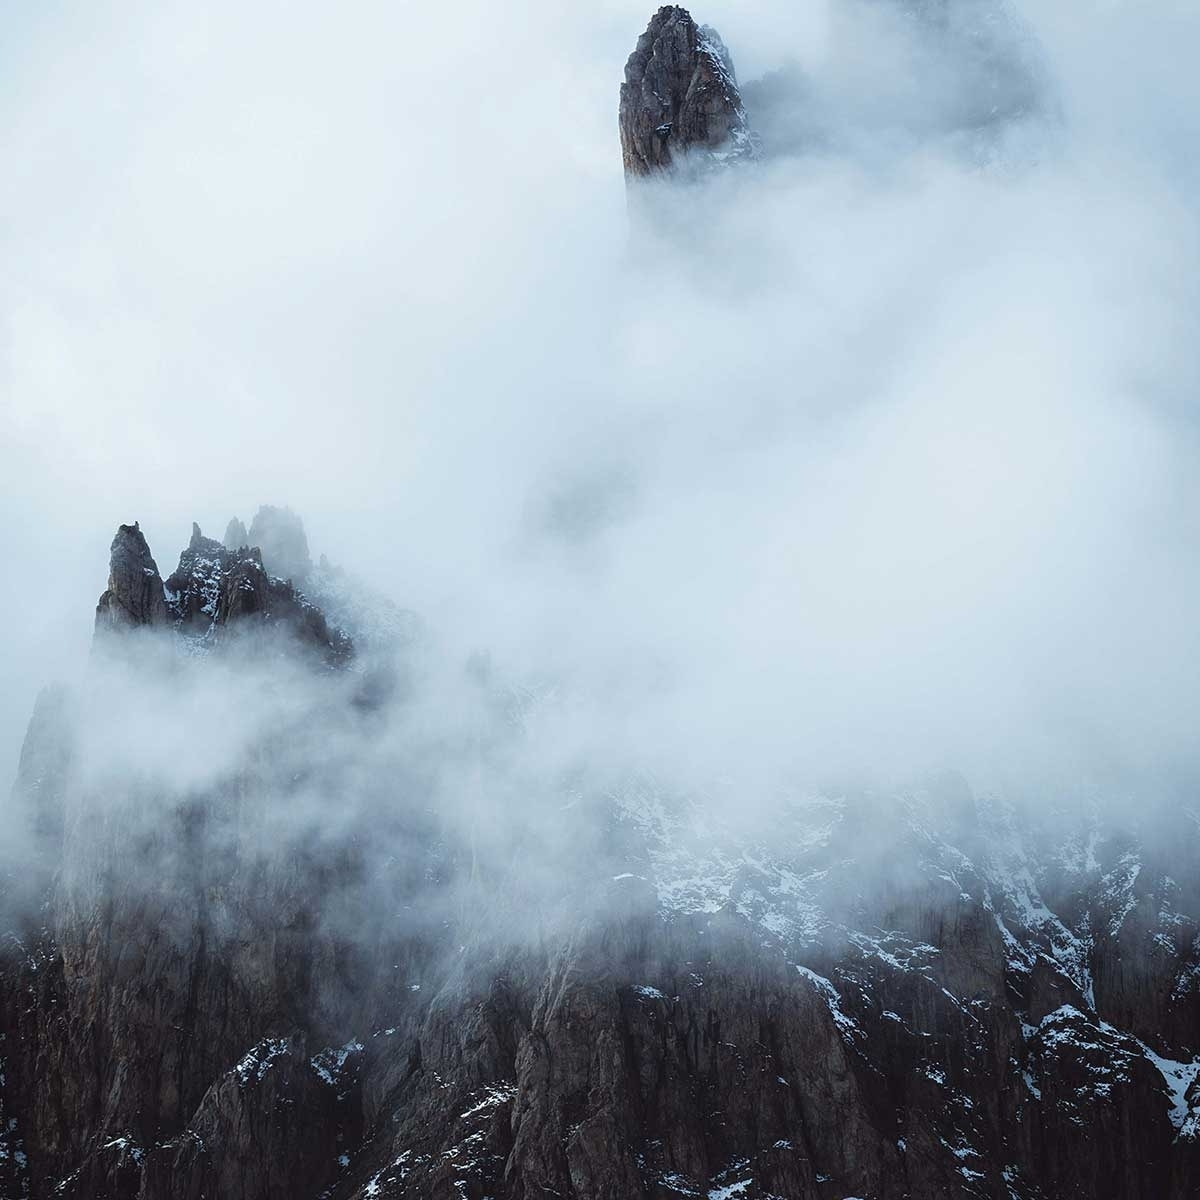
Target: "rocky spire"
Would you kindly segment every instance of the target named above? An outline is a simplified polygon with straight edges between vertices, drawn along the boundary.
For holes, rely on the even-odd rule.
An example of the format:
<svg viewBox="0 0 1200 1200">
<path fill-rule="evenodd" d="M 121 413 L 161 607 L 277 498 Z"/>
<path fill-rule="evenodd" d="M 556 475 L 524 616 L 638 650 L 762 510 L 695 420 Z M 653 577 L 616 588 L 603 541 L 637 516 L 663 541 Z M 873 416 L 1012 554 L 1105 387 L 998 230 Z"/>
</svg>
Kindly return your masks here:
<svg viewBox="0 0 1200 1200">
<path fill-rule="evenodd" d="M 664 6 L 656 13 L 626 64 L 618 114 L 626 181 L 684 169 L 697 172 L 756 153 L 756 141 L 748 125 L 731 58 L 719 36 L 708 26 L 698 26 L 686 9 L 679 6 Z"/>
<path fill-rule="evenodd" d="M 167 618 L 162 579 L 139 524 L 120 525 L 111 545 L 110 570 L 107 589 L 100 598 L 96 610 L 96 629 L 120 629 L 164 624 Z"/>
<path fill-rule="evenodd" d="M 250 545 L 249 538 L 245 525 L 239 518 L 233 517 L 228 523 L 223 540 L 224 547 L 228 550 L 234 551 Z"/>
<path fill-rule="evenodd" d="M 301 518 L 288 508 L 261 507 L 248 535 L 239 521 L 231 521 L 225 544 L 204 536 L 199 526 L 193 522 L 191 540 L 165 584 L 168 612 L 178 634 L 193 641 L 193 650 L 209 649 L 235 630 L 243 645 L 252 632 L 289 631 L 300 644 L 315 650 L 330 663 L 343 662 L 352 652 L 350 641 L 340 630 L 330 628 L 320 608 L 308 600 L 291 582 L 306 577 L 312 568 Z"/>
<path fill-rule="evenodd" d="M 241 544 L 257 547 L 261 550 L 263 566 L 271 575 L 301 584 L 311 572 L 312 566 L 307 539 L 301 518 L 291 508 L 262 505 L 250 525 L 248 540 Z"/>
<path fill-rule="evenodd" d="M 206 653 L 233 633 L 242 647 L 255 635 L 284 632 L 332 666 L 346 661 L 354 652 L 349 637 L 329 624 L 320 608 L 305 597 L 291 581 L 312 571 L 301 519 L 289 509 L 261 508 L 250 538 L 238 521 L 230 522 L 235 549 L 205 536 L 197 523 L 192 523 L 191 536 L 175 570 L 164 582 L 138 524 L 120 526 L 112 543 L 109 582 L 96 608 L 96 632 L 157 625 L 188 641 L 191 653 Z M 274 555 L 275 570 L 266 567 L 261 549 L 247 544 L 253 536 L 261 536 Z"/>
</svg>

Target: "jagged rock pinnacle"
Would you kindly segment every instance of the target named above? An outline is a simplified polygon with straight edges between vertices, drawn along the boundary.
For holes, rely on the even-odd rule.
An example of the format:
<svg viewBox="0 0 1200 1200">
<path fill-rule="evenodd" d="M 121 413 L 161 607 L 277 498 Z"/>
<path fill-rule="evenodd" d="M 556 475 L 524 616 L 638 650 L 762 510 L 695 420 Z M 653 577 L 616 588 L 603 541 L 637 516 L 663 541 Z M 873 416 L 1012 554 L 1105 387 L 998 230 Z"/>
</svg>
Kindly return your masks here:
<svg viewBox="0 0 1200 1200">
<path fill-rule="evenodd" d="M 228 523 L 223 540 L 223 544 L 227 550 L 236 550 L 250 545 L 249 538 L 245 525 L 239 518 L 233 517 Z"/>
<path fill-rule="evenodd" d="M 262 551 L 243 534 L 234 550 L 203 534 L 199 525 L 193 522 L 190 539 L 175 571 L 164 582 L 138 524 L 120 526 L 112 544 L 109 582 L 96 610 L 96 631 L 158 625 L 187 640 L 192 653 L 206 652 L 233 633 L 244 647 L 255 632 L 284 631 L 331 666 L 344 662 L 354 653 L 351 641 L 340 629 L 330 627 L 321 609 L 295 587 L 290 580 L 311 570 L 301 519 L 289 510 L 264 508 L 257 517 L 281 567 L 291 569 L 286 580 L 265 567 Z"/>
<path fill-rule="evenodd" d="M 139 524 L 120 525 L 111 545 L 110 570 L 107 589 L 100 598 L 96 610 L 96 629 L 121 629 L 165 624 L 167 616 L 162 579 Z"/>
<path fill-rule="evenodd" d="M 679 170 L 687 164 L 699 170 L 755 154 L 756 142 L 748 125 L 731 58 L 719 36 L 711 28 L 698 26 L 687 10 L 679 6 L 664 6 L 656 13 L 627 62 L 620 97 L 619 124 L 626 181 Z"/>
</svg>

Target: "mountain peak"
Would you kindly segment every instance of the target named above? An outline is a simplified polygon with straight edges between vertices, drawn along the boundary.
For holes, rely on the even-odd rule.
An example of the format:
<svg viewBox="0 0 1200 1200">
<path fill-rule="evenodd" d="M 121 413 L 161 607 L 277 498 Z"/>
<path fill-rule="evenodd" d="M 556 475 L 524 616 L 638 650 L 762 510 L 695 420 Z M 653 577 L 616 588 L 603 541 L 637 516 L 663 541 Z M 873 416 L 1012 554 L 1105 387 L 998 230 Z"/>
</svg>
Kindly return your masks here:
<svg viewBox="0 0 1200 1200">
<path fill-rule="evenodd" d="M 193 650 L 208 650 L 235 625 L 240 631 L 285 629 L 298 643 L 336 665 L 352 654 L 350 639 L 329 625 L 323 612 L 294 585 L 291 578 L 304 579 L 311 568 L 302 522 L 292 510 L 263 507 L 255 518 L 255 532 L 248 538 L 240 521 L 231 521 L 226 541 L 240 533 L 235 548 L 205 536 L 196 521 L 176 569 L 164 582 L 139 524 L 120 525 L 112 543 L 108 586 L 96 608 L 96 632 L 150 626 L 171 628 Z M 257 543 L 250 545 L 259 536 L 274 558 L 268 563 Z M 277 577 L 287 570 L 288 579 Z"/>
<path fill-rule="evenodd" d="M 165 624 L 167 616 L 161 576 L 139 523 L 135 521 L 132 525 L 120 524 L 110 548 L 110 569 L 107 588 L 97 603 L 95 623 L 96 630 L 113 630 Z"/>
<path fill-rule="evenodd" d="M 627 62 L 620 97 L 619 122 L 626 181 L 684 170 L 699 172 L 738 159 L 755 156 L 757 142 L 749 128 L 732 60 L 720 36 L 710 26 L 700 26 L 682 6 L 664 6 L 654 15 Z"/>
<path fill-rule="evenodd" d="M 250 545 L 249 536 L 244 524 L 238 517 L 234 517 L 228 523 L 223 540 L 223 544 L 227 550 L 235 550 Z"/>
</svg>

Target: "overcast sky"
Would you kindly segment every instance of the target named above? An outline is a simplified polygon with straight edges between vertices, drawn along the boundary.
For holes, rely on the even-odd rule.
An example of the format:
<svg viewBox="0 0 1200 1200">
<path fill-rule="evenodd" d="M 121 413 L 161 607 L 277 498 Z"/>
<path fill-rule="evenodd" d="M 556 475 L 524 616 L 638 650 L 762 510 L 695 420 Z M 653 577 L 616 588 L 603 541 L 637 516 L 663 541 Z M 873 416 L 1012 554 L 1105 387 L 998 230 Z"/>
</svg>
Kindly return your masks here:
<svg viewBox="0 0 1200 1200">
<path fill-rule="evenodd" d="M 713 1 L 695 14 L 719 27 L 745 79 L 794 60 L 811 78 L 835 145 L 678 198 L 680 231 L 665 245 L 631 243 L 615 122 L 621 67 L 651 11 L 640 3 L 126 3 L 48 4 L 5 14 L 0 124 L 9 164 L 0 198 L 0 490 L 9 562 L 0 585 L 0 775 L 9 778 L 36 689 L 81 670 L 115 525 L 139 519 L 165 577 L 197 520 L 213 536 L 263 503 L 291 504 L 305 517 L 310 543 L 435 620 L 451 647 L 487 646 L 514 672 L 566 669 L 580 682 L 587 735 L 707 769 L 795 754 L 829 765 L 1103 756 L 1140 765 L 1190 753 L 1197 702 L 1199 497 L 1196 458 L 1199 84 L 1194 80 L 1200 13 L 1184 2 L 1020 4 L 1015 26 L 1044 70 L 1044 103 L 983 162 L 930 130 L 961 98 L 960 63 L 913 51 L 912 32 L 881 4 Z"/>
</svg>

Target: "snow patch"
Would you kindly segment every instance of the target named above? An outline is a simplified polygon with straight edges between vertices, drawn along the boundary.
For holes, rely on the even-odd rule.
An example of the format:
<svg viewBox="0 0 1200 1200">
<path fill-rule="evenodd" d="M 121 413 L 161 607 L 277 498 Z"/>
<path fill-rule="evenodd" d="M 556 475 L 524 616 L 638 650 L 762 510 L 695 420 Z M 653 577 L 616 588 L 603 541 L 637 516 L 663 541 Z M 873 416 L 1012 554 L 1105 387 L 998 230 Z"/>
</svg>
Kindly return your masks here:
<svg viewBox="0 0 1200 1200">
<path fill-rule="evenodd" d="M 239 1080 L 239 1086 L 244 1088 L 251 1083 L 260 1083 L 276 1058 L 288 1052 L 288 1040 L 280 1038 L 267 1038 L 258 1043 L 247 1052 L 234 1068 Z"/>
<path fill-rule="evenodd" d="M 797 971 L 814 985 L 824 1000 L 837 1027 L 843 1036 L 852 1040 L 863 1035 L 861 1027 L 842 1010 L 840 995 L 830 980 L 798 964 L 794 964 Z"/>
</svg>

